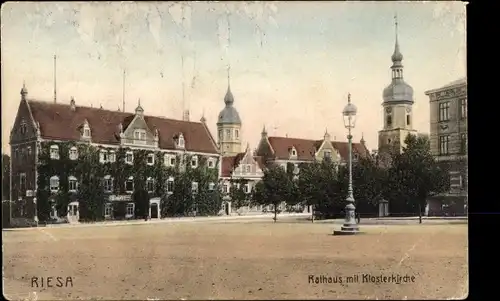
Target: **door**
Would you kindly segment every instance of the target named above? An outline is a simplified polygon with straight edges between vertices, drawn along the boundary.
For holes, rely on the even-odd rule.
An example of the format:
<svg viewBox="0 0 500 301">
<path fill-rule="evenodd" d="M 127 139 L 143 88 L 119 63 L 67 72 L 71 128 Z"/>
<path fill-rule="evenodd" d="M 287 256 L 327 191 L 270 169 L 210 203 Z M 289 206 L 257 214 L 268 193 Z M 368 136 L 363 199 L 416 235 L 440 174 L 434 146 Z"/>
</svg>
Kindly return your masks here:
<svg viewBox="0 0 500 301">
<path fill-rule="evenodd" d="M 78 204 L 73 204 L 75 203 L 68 205 L 68 222 L 72 223 L 80 221 L 79 220 L 79 208 Z"/>
<path fill-rule="evenodd" d="M 228 215 L 229 215 L 229 206 L 226 202 L 225 207 L 225 214 Z"/>
<path fill-rule="evenodd" d="M 151 216 L 152 220 L 154 218 L 158 218 L 158 205 L 157 203 L 153 203 L 152 202 L 150 212 L 151 212 Z"/>
</svg>

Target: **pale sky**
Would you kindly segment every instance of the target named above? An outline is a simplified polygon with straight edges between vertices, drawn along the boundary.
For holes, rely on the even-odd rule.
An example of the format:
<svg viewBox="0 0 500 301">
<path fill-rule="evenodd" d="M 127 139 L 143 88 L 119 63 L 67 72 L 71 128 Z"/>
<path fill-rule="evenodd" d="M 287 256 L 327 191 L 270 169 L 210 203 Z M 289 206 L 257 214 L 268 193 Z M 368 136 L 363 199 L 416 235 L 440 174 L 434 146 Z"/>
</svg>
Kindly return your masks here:
<svg viewBox="0 0 500 301">
<path fill-rule="evenodd" d="M 57 102 L 68 104 L 72 95 L 77 104 L 116 110 L 122 107 L 123 69 L 127 70 L 125 87 L 126 111 L 133 112 L 140 97 L 145 114 L 182 119 L 182 82 L 185 81 L 185 99 L 193 120 L 199 121 L 203 113 L 215 137 L 217 116 L 224 105 L 223 99 L 227 89 L 227 65 L 231 64 L 231 87 L 242 122 L 243 149 L 248 141 L 252 148 L 256 148 L 264 123 L 270 135 L 315 139 L 321 139 L 326 129 L 338 141 L 347 141 L 341 113 L 350 91 L 352 101 L 358 108 L 358 118 L 353 134 L 357 142 L 363 133 L 369 149 L 377 149 L 378 133 L 382 126 L 382 91 L 391 82 L 390 69 L 395 37 L 394 14 L 398 15 L 400 48 L 403 55 L 405 81 L 414 88 L 414 127 L 420 132 L 429 132 L 429 101 L 424 92 L 466 76 L 465 4 L 461 2 L 255 2 L 188 3 L 183 10 L 180 3 L 167 2 L 125 3 L 116 2 L 108 3 L 14 3 L 2 4 L 1 17 L 2 133 L 2 152 L 9 153 L 8 138 L 20 100 L 20 90 L 25 80 L 29 98 L 52 101 L 54 85 L 53 55 L 57 54 Z"/>
</svg>

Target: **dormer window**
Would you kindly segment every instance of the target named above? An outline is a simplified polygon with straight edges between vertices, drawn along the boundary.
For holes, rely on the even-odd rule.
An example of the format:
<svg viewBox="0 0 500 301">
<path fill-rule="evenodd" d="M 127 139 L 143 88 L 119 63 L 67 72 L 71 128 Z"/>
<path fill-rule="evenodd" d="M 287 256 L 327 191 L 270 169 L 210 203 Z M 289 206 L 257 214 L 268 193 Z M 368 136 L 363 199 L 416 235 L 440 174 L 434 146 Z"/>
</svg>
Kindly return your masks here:
<svg viewBox="0 0 500 301">
<path fill-rule="evenodd" d="M 330 150 L 326 150 L 325 152 L 324 150 L 324 157 L 330 159 L 331 157 L 332 152 Z"/>
<path fill-rule="evenodd" d="M 295 157 L 297 156 L 297 149 L 296 151 L 295 147 L 292 147 L 290 150 L 290 156 Z"/>
<path fill-rule="evenodd" d="M 155 155 L 151 153 L 152 154 L 148 154 L 147 159 L 147 165 L 151 165 L 150 166 L 154 165 L 155 157 Z"/>
<path fill-rule="evenodd" d="M 91 138 L 91 130 L 87 120 L 86 119 L 83 125 L 82 134 L 82 138 L 89 139 Z"/>
<path fill-rule="evenodd" d="M 50 150 L 50 158 L 56 160 L 60 159 L 59 158 L 59 147 L 56 145 L 51 145 Z"/>
<path fill-rule="evenodd" d="M 178 147 L 181 148 L 185 148 L 185 140 L 183 134 L 181 133 L 178 138 Z"/>
<path fill-rule="evenodd" d="M 25 121 L 24 120 L 21 122 L 20 129 L 21 134 L 24 134 L 22 135 L 26 134 L 27 130 L 27 125 Z"/>
<path fill-rule="evenodd" d="M 244 166 L 244 173 L 250 173 L 251 171 L 251 166 L 247 164 L 245 165 Z"/>
<path fill-rule="evenodd" d="M 134 152 L 129 151 L 127 153 L 126 151 L 125 158 L 125 163 L 129 164 L 133 164 L 133 158 L 134 160 L 133 153 Z"/>
<path fill-rule="evenodd" d="M 78 151 L 76 147 L 74 146 L 70 148 L 69 153 L 69 159 L 72 160 L 77 160 L 78 158 Z"/>
<path fill-rule="evenodd" d="M 193 156 L 191 159 L 191 167 L 194 168 L 198 167 L 198 158 L 197 156 Z"/>
</svg>

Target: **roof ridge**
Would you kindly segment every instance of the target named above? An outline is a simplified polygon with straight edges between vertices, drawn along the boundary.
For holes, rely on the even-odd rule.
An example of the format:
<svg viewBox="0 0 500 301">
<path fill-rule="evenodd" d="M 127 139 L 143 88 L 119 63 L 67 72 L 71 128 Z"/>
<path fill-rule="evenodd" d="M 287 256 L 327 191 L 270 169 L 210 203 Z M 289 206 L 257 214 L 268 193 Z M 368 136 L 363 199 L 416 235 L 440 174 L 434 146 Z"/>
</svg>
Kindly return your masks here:
<svg viewBox="0 0 500 301">
<path fill-rule="evenodd" d="M 94 107 L 83 105 L 76 105 L 77 108 L 84 108 L 98 111 L 102 111 L 111 113 L 116 114 L 122 114 L 127 115 L 134 116 L 135 114 L 131 112 L 125 112 L 113 110 L 102 108 Z M 201 122 L 191 121 L 187 121 L 180 119 L 169 118 L 160 116 L 150 115 L 144 114 L 144 117 L 152 118 L 156 118 L 164 120 L 169 120 L 187 123 L 201 124 Z M 70 104 L 62 103 L 54 103 L 50 101 L 46 101 L 33 99 L 29 99 L 27 103 L 34 102 L 52 106 L 53 105 L 65 106 L 67 107 L 71 106 Z"/>
</svg>

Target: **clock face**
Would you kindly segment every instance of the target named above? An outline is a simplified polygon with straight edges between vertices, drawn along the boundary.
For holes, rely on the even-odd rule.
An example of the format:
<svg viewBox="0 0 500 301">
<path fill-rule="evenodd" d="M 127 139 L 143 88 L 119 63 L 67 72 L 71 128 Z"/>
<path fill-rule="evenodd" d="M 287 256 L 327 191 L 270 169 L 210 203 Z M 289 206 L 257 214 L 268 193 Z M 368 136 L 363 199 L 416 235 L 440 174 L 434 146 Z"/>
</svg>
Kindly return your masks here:
<svg viewBox="0 0 500 301">
<path fill-rule="evenodd" d="M 407 113 L 410 113 L 411 111 L 411 107 L 407 107 L 406 109 Z"/>
<path fill-rule="evenodd" d="M 389 114 L 392 112 L 392 108 L 390 107 L 386 107 L 386 113 Z"/>
</svg>

